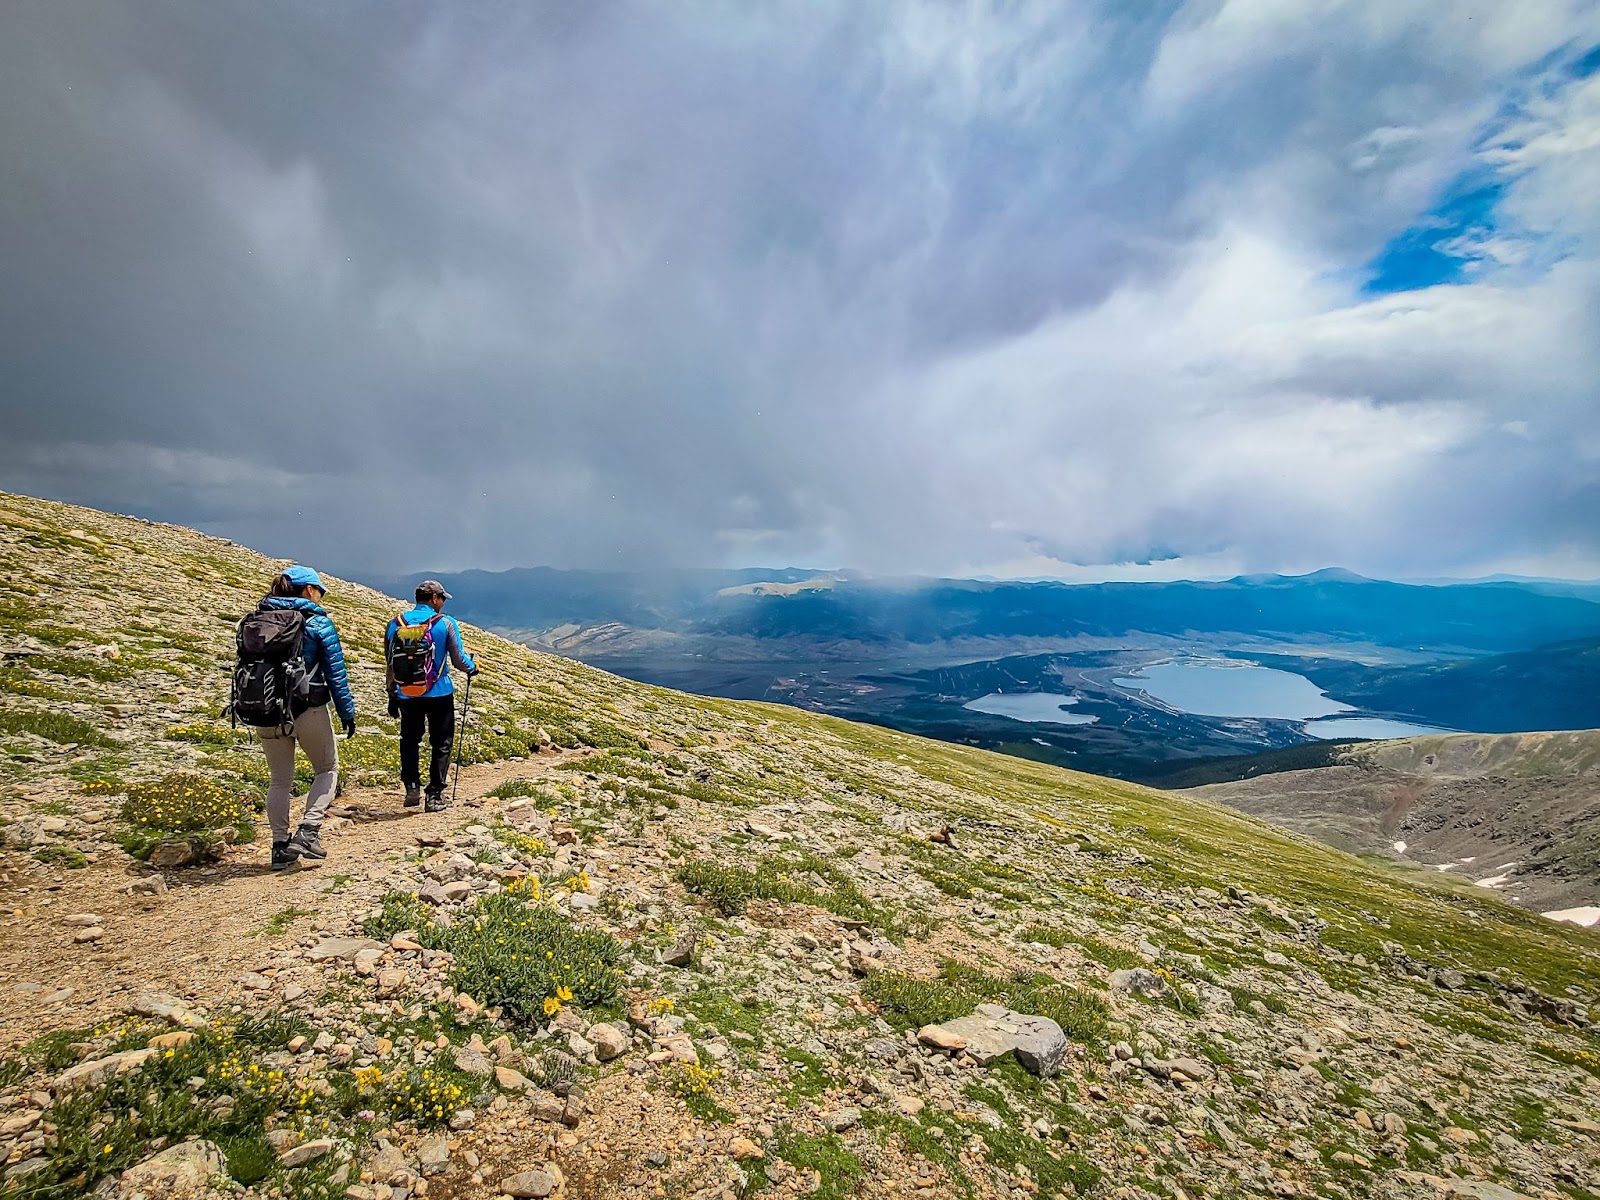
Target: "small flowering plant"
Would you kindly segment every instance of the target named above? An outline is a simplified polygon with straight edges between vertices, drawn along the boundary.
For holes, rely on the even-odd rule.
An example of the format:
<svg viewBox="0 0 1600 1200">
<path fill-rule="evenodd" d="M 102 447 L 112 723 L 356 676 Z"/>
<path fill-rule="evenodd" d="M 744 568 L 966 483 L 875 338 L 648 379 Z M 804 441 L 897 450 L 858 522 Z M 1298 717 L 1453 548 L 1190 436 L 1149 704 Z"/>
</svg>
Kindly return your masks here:
<svg viewBox="0 0 1600 1200">
<path fill-rule="evenodd" d="M 725 1074 L 720 1067 L 708 1067 L 698 1062 L 681 1062 L 671 1065 L 666 1076 L 667 1087 L 674 1095 L 684 1101 L 689 1111 L 704 1120 L 725 1121 L 729 1115 L 717 1101 L 716 1086 Z"/>
<path fill-rule="evenodd" d="M 529 1024 L 544 1024 L 568 1004 L 597 1008 L 614 1003 L 620 994 L 619 968 L 620 946 L 614 937 L 600 930 L 577 927 L 568 913 L 543 899 L 539 880 L 529 875 L 482 899 L 449 929 L 438 932 L 439 942 L 455 956 L 450 979 L 452 986 L 484 1004 L 501 1007 L 509 1018 Z"/>
<path fill-rule="evenodd" d="M 396 1115 L 412 1119 L 421 1124 L 438 1124 L 446 1121 L 467 1104 L 467 1092 L 446 1072 L 430 1065 L 412 1069 L 393 1078 L 388 1089 L 389 1106 Z"/>
<path fill-rule="evenodd" d="M 512 829 L 502 824 L 494 828 L 493 835 L 499 842 L 515 852 L 530 858 L 537 857 L 544 854 L 547 849 L 546 843 L 539 837 Z"/>
<path fill-rule="evenodd" d="M 248 841 L 254 834 L 255 797 L 240 793 L 214 779 L 194 773 L 180 772 L 142 783 L 129 784 L 110 780 L 95 780 L 84 789 L 92 794 L 125 796 L 120 813 L 127 830 L 122 842 L 130 854 L 143 859 L 162 842 L 188 840 L 195 848 L 197 861 L 215 856 L 226 841 Z"/>
<path fill-rule="evenodd" d="M 213 779 L 190 773 L 175 773 L 149 783 L 128 786 L 122 812 L 123 819 L 134 826 L 164 832 L 201 832 L 252 824 L 254 806 L 243 796 Z"/>
<path fill-rule="evenodd" d="M 1600 1055 L 1587 1049 L 1570 1047 L 1551 1042 L 1540 1042 L 1535 1049 L 1544 1057 L 1579 1068 L 1600 1078 Z"/>
<path fill-rule="evenodd" d="M 539 901 L 542 897 L 542 886 L 540 881 L 536 876 L 528 875 L 511 880 L 507 883 L 504 890 L 509 894 L 532 901 Z"/>
</svg>

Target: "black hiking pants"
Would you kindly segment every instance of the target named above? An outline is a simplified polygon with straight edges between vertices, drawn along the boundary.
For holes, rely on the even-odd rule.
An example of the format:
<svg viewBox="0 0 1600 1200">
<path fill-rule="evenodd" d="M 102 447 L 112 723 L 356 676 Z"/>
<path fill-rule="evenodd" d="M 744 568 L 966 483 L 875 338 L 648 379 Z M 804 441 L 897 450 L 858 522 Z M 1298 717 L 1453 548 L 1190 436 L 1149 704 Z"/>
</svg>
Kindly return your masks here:
<svg viewBox="0 0 1600 1200">
<path fill-rule="evenodd" d="M 437 697 L 407 698 L 400 700 L 400 771 L 402 784 L 408 788 L 420 786 L 420 744 L 426 728 L 431 748 L 430 773 L 427 793 L 439 796 L 446 790 L 455 730 L 455 710 L 453 693 Z"/>
</svg>

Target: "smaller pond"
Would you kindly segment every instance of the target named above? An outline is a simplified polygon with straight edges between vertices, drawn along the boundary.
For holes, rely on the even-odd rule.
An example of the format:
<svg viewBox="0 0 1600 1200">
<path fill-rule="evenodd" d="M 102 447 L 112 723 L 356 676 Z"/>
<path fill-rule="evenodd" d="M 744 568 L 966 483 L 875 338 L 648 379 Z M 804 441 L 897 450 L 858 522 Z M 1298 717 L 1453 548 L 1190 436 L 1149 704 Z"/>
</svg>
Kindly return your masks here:
<svg viewBox="0 0 1600 1200">
<path fill-rule="evenodd" d="M 1452 732 L 1441 728 L 1382 718 L 1354 717 L 1336 717 L 1328 719 L 1309 721 L 1303 727 L 1306 733 L 1316 738 L 1326 740 L 1345 738 L 1357 738 L 1379 740 Z"/>
<path fill-rule="evenodd" d="M 1067 725 L 1083 725 L 1093 723 L 1098 719 L 1093 715 L 1070 713 L 1064 708 L 1077 703 L 1078 697 L 1053 693 L 991 693 L 964 704 L 964 708 L 1021 721 Z"/>
</svg>

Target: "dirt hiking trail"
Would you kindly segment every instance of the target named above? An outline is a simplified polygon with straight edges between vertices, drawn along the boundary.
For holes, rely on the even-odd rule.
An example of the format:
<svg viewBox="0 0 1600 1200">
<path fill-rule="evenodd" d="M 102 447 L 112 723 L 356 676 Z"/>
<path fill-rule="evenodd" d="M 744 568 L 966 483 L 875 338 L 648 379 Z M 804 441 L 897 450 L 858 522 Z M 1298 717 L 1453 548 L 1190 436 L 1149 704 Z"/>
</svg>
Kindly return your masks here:
<svg viewBox="0 0 1600 1200">
<path fill-rule="evenodd" d="M 26 880 L 14 875 L 0 882 L 0 986 L 6 994 L 0 1009 L 0 1045 L 9 1050 L 48 1030 L 93 1025 L 122 1013 L 135 995 L 145 990 L 204 996 L 212 1006 L 242 991 L 241 981 L 278 950 L 318 930 L 342 934 L 352 906 L 366 906 L 369 889 L 357 886 L 389 872 L 391 855 L 447 835 L 474 814 L 486 816 L 501 804 L 487 794 L 504 781 L 537 777 L 590 751 L 545 753 L 531 758 L 462 767 L 457 805 L 438 814 L 403 808 L 401 787 L 347 789 L 333 805 L 324 839 L 330 854 L 324 862 L 273 873 L 269 868 L 270 841 L 263 818 L 252 844 L 234 848 L 222 863 L 155 873 L 117 854 L 80 870 Z M 94 944 L 75 942 L 85 927 L 64 919 L 79 914 L 96 914 L 106 935 Z M 160 894 L 129 894 L 129 884 L 158 875 L 168 887 Z M 296 796 L 293 811 L 297 818 L 304 797 Z"/>
</svg>

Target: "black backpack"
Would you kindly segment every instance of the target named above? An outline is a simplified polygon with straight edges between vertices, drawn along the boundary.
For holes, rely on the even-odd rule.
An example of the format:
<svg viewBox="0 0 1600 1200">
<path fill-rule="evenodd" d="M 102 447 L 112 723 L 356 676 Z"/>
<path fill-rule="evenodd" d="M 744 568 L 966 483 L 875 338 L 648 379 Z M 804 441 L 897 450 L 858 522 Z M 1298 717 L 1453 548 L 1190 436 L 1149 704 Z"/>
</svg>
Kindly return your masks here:
<svg viewBox="0 0 1600 1200">
<path fill-rule="evenodd" d="M 292 727 L 294 717 L 308 707 L 310 684 L 302 654 L 306 620 L 305 612 L 292 608 L 276 608 L 263 605 L 242 619 L 237 626 L 237 655 L 228 712 L 234 722 L 256 727 L 286 729 Z"/>
</svg>

